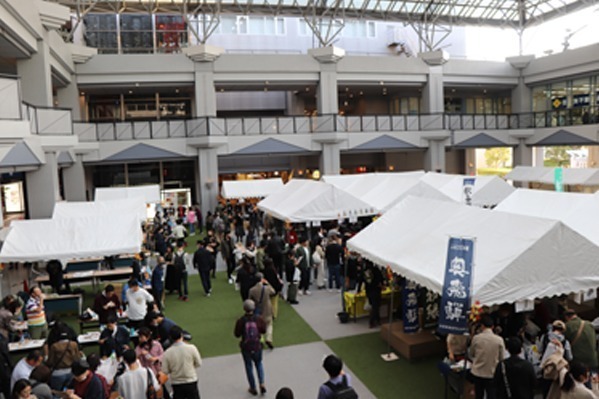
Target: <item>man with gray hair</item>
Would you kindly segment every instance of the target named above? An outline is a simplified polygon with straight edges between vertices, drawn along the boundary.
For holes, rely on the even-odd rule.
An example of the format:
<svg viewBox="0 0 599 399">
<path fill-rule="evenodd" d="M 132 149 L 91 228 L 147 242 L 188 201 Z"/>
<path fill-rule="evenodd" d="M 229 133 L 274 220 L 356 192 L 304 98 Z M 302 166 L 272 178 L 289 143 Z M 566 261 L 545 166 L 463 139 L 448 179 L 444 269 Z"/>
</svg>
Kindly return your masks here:
<svg viewBox="0 0 599 399">
<path fill-rule="evenodd" d="M 265 344 L 271 349 L 274 348 L 272 341 L 273 341 L 273 317 L 272 304 L 270 297 L 275 295 L 277 293 L 264 277 L 262 273 L 256 273 L 256 278 L 257 282 L 249 291 L 249 299 L 253 300 L 256 309 L 255 309 L 254 314 L 261 316 L 266 324 Z"/>
<path fill-rule="evenodd" d="M 243 307 L 245 314 L 237 320 L 234 331 L 234 336 L 241 339 L 240 346 L 244 363 L 249 386 L 248 392 L 253 395 L 257 395 L 258 393 L 256 386 L 253 369 L 254 364 L 258 375 L 260 394 L 265 394 L 266 390 L 264 383 L 264 372 L 262 362 L 262 350 L 261 335 L 266 332 L 266 325 L 262 317 L 254 314 L 256 307 L 253 300 L 248 299 L 243 302 Z"/>
</svg>

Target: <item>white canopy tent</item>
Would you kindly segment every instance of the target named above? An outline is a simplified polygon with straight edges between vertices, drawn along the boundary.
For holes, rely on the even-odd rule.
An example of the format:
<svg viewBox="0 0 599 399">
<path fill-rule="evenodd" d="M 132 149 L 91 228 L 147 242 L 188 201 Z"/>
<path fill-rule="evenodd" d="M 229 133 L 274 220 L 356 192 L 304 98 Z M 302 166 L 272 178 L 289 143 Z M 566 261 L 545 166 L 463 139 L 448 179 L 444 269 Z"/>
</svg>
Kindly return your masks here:
<svg viewBox="0 0 599 399">
<path fill-rule="evenodd" d="M 57 259 L 69 259 L 97 257 L 127 253 L 135 253 L 141 251 L 142 233 L 138 219 L 134 217 L 124 218 L 117 215 L 110 217 L 103 216 L 56 219 L 50 219 L 15 221 L 11 223 L 8 234 L 0 252 L 0 262 L 21 261 L 35 261 Z"/>
<path fill-rule="evenodd" d="M 109 217 L 119 214 L 126 218 L 129 215 L 137 215 L 140 221 L 146 220 L 146 205 L 141 197 L 135 198 L 119 199 L 94 202 L 57 202 L 55 205 L 52 218 L 57 219 L 71 218 L 90 217 L 98 216 Z"/>
<path fill-rule="evenodd" d="M 599 246 L 599 231 L 596 222 L 599 217 L 599 193 L 593 194 L 559 192 L 540 190 L 517 189 L 496 207 L 495 211 L 507 212 L 515 214 L 553 219 L 561 221 Z"/>
<path fill-rule="evenodd" d="M 367 203 L 332 185 L 318 181 L 294 179 L 289 182 L 281 189 L 258 203 L 258 208 L 267 213 L 271 214 L 278 219 L 295 223 L 313 221 L 336 220 L 353 216 L 363 216 L 376 214 L 376 210 Z"/>
<path fill-rule="evenodd" d="M 513 192 L 515 188 L 502 179 L 496 176 L 476 176 L 456 175 L 435 173 L 429 172 L 420 180 L 423 182 L 437 189 L 442 193 L 457 202 L 464 203 L 464 179 L 469 178 L 474 178 L 475 180 L 472 196 L 472 205 L 479 206 L 495 206 Z"/>
<path fill-rule="evenodd" d="M 381 265 L 388 265 L 396 272 L 436 292 L 440 293 L 443 285 L 448 240 L 450 236 L 461 237 L 476 238 L 473 279 L 473 296 L 483 304 L 490 305 L 581 291 L 599 287 L 599 275 L 596 271 L 599 248 L 587 239 L 559 221 L 511 214 L 466 206 L 454 203 L 413 197 L 409 197 L 391 209 L 375 222 L 348 241 L 348 248 Z"/>
<path fill-rule="evenodd" d="M 160 185 L 142 185 L 144 186 L 120 187 L 95 188 L 95 201 L 102 201 L 118 199 L 135 198 L 143 197 L 145 204 L 155 204 L 161 202 L 160 191 Z"/>
<path fill-rule="evenodd" d="M 543 167 L 516 166 L 512 171 L 507 174 L 505 178 L 508 180 L 523 182 L 535 182 L 547 184 L 554 184 L 555 180 L 555 168 Z M 594 186 L 599 185 L 599 169 L 595 168 L 563 168 L 562 177 L 562 181 L 564 185 L 573 185 Z"/>
<path fill-rule="evenodd" d="M 221 192 L 222 196 L 227 199 L 258 198 L 263 198 L 279 190 L 284 186 L 283 181 L 279 178 L 274 178 L 270 179 L 248 180 L 223 181 Z"/>
<path fill-rule="evenodd" d="M 420 170 L 416 171 L 402 172 L 380 172 L 356 174 L 336 175 L 326 175 L 322 176 L 322 181 L 333 185 L 344 190 L 349 187 L 371 182 L 376 185 L 382 181 L 386 181 L 390 178 L 400 178 L 417 179 L 424 176 L 425 172 Z"/>
</svg>

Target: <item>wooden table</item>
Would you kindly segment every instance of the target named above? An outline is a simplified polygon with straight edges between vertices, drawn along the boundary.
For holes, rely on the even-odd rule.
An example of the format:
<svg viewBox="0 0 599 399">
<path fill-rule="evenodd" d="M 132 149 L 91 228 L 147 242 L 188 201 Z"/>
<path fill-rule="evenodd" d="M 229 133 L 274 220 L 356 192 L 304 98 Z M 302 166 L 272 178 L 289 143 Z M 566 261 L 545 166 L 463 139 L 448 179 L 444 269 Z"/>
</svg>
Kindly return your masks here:
<svg viewBox="0 0 599 399">
<path fill-rule="evenodd" d="M 65 282 L 72 282 L 91 281 L 93 289 L 95 292 L 100 281 L 113 280 L 126 279 L 132 274 L 133 270 L 131 267 L 124 267 L 112 270 L 96 270 L 73 272 L 64 274 L 63 278 Z M 34 281 L 38 284 L 49 284 L 49 276 L 47 275 L 37 277 Z"/>
</svg>

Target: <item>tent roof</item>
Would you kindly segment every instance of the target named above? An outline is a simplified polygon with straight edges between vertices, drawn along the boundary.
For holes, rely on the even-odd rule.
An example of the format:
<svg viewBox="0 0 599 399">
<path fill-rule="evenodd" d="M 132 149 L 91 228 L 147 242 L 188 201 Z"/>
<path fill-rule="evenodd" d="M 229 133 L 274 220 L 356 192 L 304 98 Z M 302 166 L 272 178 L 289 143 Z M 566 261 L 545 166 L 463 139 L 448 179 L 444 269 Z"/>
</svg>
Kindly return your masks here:
<svg viewBox="0 0 599 399">
<path fill-rule="evenodd" d="M 555 168 L 545 167 L 538 167 L 516 166 L 512 171 L 507 174 L 505 178 L 509 180 L 524 182 L 538 182 L 548 184 L 554 184 L 554 180 Z M 563 168 L 563 184 L 570 185 L 599 185 L 599 169 L 595 168 Z"/>
<path fill-rule="evenodd" d="M 260 198 L 265 197 L 279 190 L 284 186 L 283 181 L 279 178 L 274 178 L 270 179 L 246 180 L 227 181 L 223 181 L 221 192 L 223 197 L 228 199 L 251 198 Z"/>
<path fill-rule="evenodd" d="M 471 207 L 453 203 L 413 197 L 408 197 L 347 242 L 348 248 L 361 254 L 376 263 L 390 266 L 398 273 L 437 292 L 441 292 L 444 276 L 448 237 L 471 237 L 476 238 L 473 279 L 473 296 L 483 304 L 490 305 L 581 291 L 586 289 L 599 287 L 599 276 L 596 271 L 596 260 L 599 255 L 599 248 L 588 240 L 559 221 L 523 216 Z"/>
<path fill-rule="evenodd" d="M 596 221 L 599 216 L 599 193 L 593 194 L 556 192 L 552 191 L 539 190 L 517 189 L 494 209 L 498 211 L 506 212 L 523 215 L 547 218 L 561 221 L 599 246 L 599 231 L 596 227 Z"/>
<path fill-rule="evenodd" d="M 432 186 L 450 198 L 457 202 L 463 202 L 463 184 L 465 178 L 475 178 L 475 182 L 473 191 L 472 204 L 478 206 L 493 206 L 499 203 L 515 190 L 515 188 L 502 179 L 496 176 L 477 176 L 455 175 L 428 172 L 421 180 L 423 182 Z"/>
<path fill-rule="evenodd" d="M 425 172 L 420 170 L 415 171 L 401 172 L 380 172 L 356 174 L 334 175 L 325 175 L 321 177 L 324 182 L 332 184 L 337 187 L 343 189 L 350 185 L 360 182 L 373 181 L 380 181 L 385 179 L 388 177 L 409 177 L 407 178 L 415 177 L 419 178 L 424 176 Z"/>
<path fill-rule="evenodd" d="M 147 204 L 154 203 L 158 203 L 161 201 L 160 194 L 160 189 L 159 185 L 141 185 L 143 186 L 121 187 L 95 188 L 95 201 L 101 201 L 117 199 L 133 198 L 142 197 Z"/>
<path fill-rule="evenodd" d="M 77 218 L 99 216 L 111 217 L 117 214 L 122 214 L 125 219 L 129 215 L 138 215 L 138 220 L 142 221 L 147 219 L 146 206 L 144 200 L 140 197 L 134 198 L 118 199 L 95 202 L 69 202 L 63 201 L 55 203 L 52 219 Z"/>
<path fill-rule="evenodd" d="M 277 218 L 295 223 L 313 221 L 335 220 L 349 217 L 350 215 L 361 216 L 376 214 L 376 210 L 365 202 L 334 186 L 320 181 L 294 179 L 289 182 L 281 189 L 258 203 L 258 207 L 263 211 L 271 214 Z"/>
<path fill-rule="evenodd" d="M 15 221 L 11 223 L 10 230 L 0 251 L 0 261 L 31 261 L 57 259 L 69 259 L 95 257 L 139 252 L 141 247 L 142 233 L 138 219 L 134 216 L 127 218 L 116 217 L 107 217 L 103 216 L 57 219 L 48 219 Z"/>
</svg>

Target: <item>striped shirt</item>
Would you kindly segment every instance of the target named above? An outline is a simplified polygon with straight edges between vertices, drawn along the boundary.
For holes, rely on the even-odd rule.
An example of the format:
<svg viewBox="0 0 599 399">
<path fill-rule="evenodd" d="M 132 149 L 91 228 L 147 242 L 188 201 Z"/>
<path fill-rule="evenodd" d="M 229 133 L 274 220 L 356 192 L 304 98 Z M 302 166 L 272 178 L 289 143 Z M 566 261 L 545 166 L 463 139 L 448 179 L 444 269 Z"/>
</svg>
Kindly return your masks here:
<svg viewBox="0 0 599 399">
<path fill-rule="evenodd" d="M 42 326 L 46 323 L 46 319 L 44 309 L 41 305 L 41 301 L 38 298 L 31 296 L 27 302 L 26 307 L 26 312 L 28 324 L 30 326 Z"/>
</svg>

